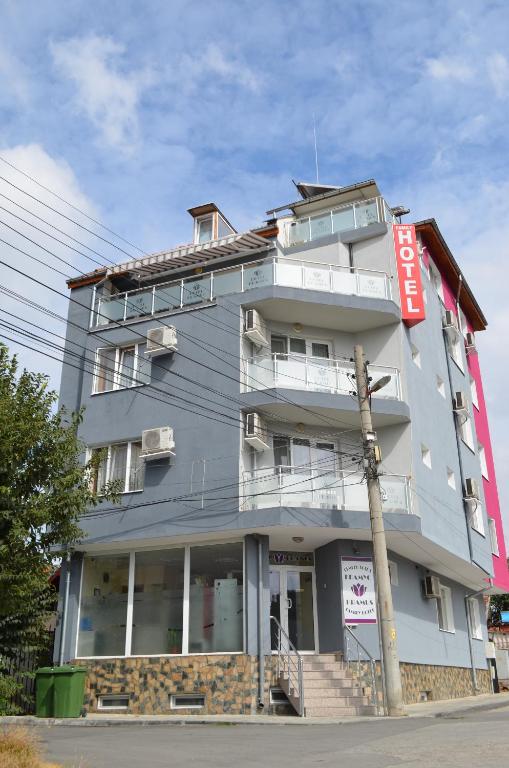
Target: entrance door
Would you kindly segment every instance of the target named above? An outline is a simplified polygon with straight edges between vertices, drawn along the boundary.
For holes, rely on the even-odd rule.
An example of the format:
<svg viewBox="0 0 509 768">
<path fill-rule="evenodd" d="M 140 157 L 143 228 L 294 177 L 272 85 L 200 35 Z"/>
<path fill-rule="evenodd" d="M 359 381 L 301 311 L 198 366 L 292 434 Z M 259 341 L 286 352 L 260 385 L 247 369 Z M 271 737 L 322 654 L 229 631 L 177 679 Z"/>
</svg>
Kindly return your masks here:
<svg viewBox="0 0 509 768">
<path fill-rule="evenodd" d="M 310 566 L 270 566 L 270 615 L 277 619 L 297 650 L 305 652 L 315 652 L 317 647 L 316 634 L 314 567 Z M 275 623 L 271 621 L 271 636 L 272 650 L 277 650 L 277 629 Z"/>
</svg>

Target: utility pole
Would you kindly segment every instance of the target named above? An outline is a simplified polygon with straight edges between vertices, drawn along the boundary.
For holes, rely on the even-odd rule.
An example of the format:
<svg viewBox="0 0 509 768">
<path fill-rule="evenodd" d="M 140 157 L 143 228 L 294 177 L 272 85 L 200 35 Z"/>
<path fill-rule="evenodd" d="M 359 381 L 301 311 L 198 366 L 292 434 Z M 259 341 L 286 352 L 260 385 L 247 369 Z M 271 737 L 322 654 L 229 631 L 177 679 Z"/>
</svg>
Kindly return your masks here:
<svg viewBox="0 0 509 768">
<path fill-rule="evenodd" d="M 378 605 L 384 674 L 388 712 L 389 716 L 399 716 L 404 714 L 403 705 L 401 679 L 398 655 L 388 560 L 377 465 L 375 454 L 370 402 L 370 390 L 362 346 L 356 344 L 354 352 L 357 391 L 360 413 L 363 445 L 366 469 L 368 493 L 375 571 L 377 583 Z"/>
</svg>

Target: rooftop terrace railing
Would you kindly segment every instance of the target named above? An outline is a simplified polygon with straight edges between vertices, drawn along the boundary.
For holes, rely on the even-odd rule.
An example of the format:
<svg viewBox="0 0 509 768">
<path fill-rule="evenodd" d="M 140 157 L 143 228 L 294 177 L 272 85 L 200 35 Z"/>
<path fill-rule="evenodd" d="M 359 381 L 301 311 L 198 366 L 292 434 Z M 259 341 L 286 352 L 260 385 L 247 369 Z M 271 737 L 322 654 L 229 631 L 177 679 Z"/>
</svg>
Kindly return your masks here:
<svg viewBox="0 0 509 768">
<path fill-rule="evenodd" d="M 362 228 L 375 223 L 393 223 L 395 219 L 390 208 L 382 197 L 377 197 L 367 200 L 353 202 L 332 208 L 327 211 L 301 218 L 287 223 L 283 240 L 285 246 L 291 246 L 319 239 L 328 235 L 344 231 Z"/>
<path fill-rule="evenodd" d="M 95 294 L 90 326 L 96 327 L 162 313 L 173 310 L 214 301 L 219 297 L 236 294 L 262 287 L 277 285 L 340 294 L 382 299 L 391 299 L 390 279 L 385 272 L 363 269 L 353 269 L 348 267 L 278 256 L 216 270 L 208 273 L 117 294 Z"/>
</svg>

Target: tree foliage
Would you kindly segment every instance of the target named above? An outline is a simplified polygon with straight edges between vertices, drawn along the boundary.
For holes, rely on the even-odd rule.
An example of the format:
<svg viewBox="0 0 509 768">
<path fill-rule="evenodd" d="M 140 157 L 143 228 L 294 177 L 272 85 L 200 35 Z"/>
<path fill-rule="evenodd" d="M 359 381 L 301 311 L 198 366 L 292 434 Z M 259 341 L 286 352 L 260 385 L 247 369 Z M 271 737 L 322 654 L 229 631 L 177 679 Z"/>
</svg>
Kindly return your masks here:
<svg viewBox="0 0 509 768">
<path fill-rule="evenodd" d="M 57 394 L 49 389 L 47 376 L 19 370 L 16 358 L 10 358 L 7 348 L 0 344 L 0 658 L 14 658 L 19 649 L 41 649 L 47 635 L 45 630 L 48 613 L 55 606 L 55 594 L 49 579 L 55 567 L 55 555 L 76 543 L 80 537 L 79 518 L 100 500 L 91 489 L 90 474 L 101 457 L 95 455 L 94 466 L 83 464 L 84 446 L 76 436 L 82 413 L 69 414 L 62 409 L 57 410 Z M 105 496 L 116 499 L 115 488 L 109 486 Z"/>
<path fill-rule="evenodd" d="M 498 595 L 493 595 L 490 597 L 489 612 L 489 625 L 496 626 L 501 624 L 501 611 L 509 611 L 509 594 L 502 594 Z"/>
</svg>

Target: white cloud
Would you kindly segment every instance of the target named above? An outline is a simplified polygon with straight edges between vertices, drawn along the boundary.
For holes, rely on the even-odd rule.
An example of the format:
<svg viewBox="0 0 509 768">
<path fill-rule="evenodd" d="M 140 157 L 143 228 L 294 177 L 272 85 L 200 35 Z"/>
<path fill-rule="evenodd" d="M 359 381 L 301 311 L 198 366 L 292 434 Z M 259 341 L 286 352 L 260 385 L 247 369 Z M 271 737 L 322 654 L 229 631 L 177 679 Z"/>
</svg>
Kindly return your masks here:
<svg viewBox="0 0 509 768">
<path fill-rule="evenodd" d="M 257 92 L 261 86 L 260 76 L 234 56 L 226 56 L 219 46 L 213 44 L 209 44 L 202 55 L 192 57 L 186 54 L 182 59 L 183 69 L 187 78 L 193 80 L 205 77 L 215 76 L 227 83 L 241 86 L 250 91 Z"/>
<path fill-rule="evenodd" d="M 500 99 L 506 96 L 509 90 L 509 63 L 506 58 L 506 57 L 499 53 L 491 55 L 487 60 L 487 64 L 488 74 L 496 94 Z"/>
<path fill-rule="evenodd" d="M 2 100 L 6 100 L 6 95 L 10 95 L 17 101 L 23 103 L 27 102 L 29 94 L 29 83 L 24 66 L 20 60 L 15 57 L 4 47 L 0 46 L 0 80 L 1 84 Z"/>
<path fill-rule="evenodd" d="M 143 69 L 124 73 L 120 69 L 120 60 L 126 49 L 110 37 L 90 36 L 81 38 L 76 37 L 56 43 L 51 43 L 50 48 L 55 65 L 61 74 L 74 82 L 77 87 L 75 98 L 76 108 L 87 115 L 101 135 L 106 144 L 125 152 L 132 151 L 138 140 L 139 131 L 138 112 L 139 103 L 144 91 L 154 82 L 154 75 L 149 69 Z"/>
<path fill-rule="evenodd" d="M 67 292 L 65 275 L 71 276 L 94 269 L 95 265 L 86 258 L 33 228 L 27 221 L 65 242 L 67 238 L 54 230 L 51 225 L 60 228 L 86 245 L 98 246 L 86 232 L 43 205 L 42 202 L 87 225 L 91 223 L 77 211 L 69 207 L 12 168 L 0 162 L 0 175 L 17 186 L 39 199 L 40 203 L 12 187 L 4 181 L 0 181 L 0 193 L 10 198 L 11 202 L 0 196 L 0 237 L 4 242 L 0 243 L 1 260 L 19 271 L 0 265 L 0 285 L 48 308 L 65 318 L 68 310 Z M 0 329 L 0 337 L 17 338 L 22 344 L 41 350 L 43 354 L 6 340 L 12 353 L 16 352 L 22 366 L 35 371 L 43 371 L 50 376 L 50 385 L 54 390 L 59 388 L 61 351 L 48 349 L 40 340 L 24 337 L 5 327 L 6 323 L 21 326 L 26 332 L 52 339 L 59 347 L 64 341 L 48 332 L 65 336 L 65 324 L 25 305 L 15 298 L 0 293 Z M 92 202 L 83 191 L 72 169 L 65 161 L 51 156 L 38 143 L 4 148 L 0 148 L 0 156 L 91 216 L 97 217 L 98 213 Z M 20 252 L 24 251 L 65 274 L 60 274 Z M 20 204 L 47 222 L 43 223 L 14 203 Z M 47 251 L 29 242 L 26 236 L 41 244 Z M 86 253 L 86 248 L 68 241 L 74 247 Z M 46 284 L 65 295 L 60 295 L 49 289 Z M 68 261 L 70 266 L 62 263 L 58 258 Z M 15 248 L 5 244 L 10 242 Z"/>
<path fill-rule="evenodd" d="M 473 75 L 473 71 L 471 67 L 460 59 L 449 57 L 439 57 L 441 58 L 429 59 L 426 62 L 427 72 L 435 79 L 445 81 L 450 80 L 464 83 L 469 81 Z"/>
</svg>

